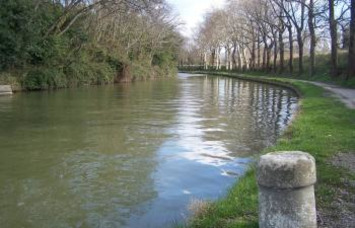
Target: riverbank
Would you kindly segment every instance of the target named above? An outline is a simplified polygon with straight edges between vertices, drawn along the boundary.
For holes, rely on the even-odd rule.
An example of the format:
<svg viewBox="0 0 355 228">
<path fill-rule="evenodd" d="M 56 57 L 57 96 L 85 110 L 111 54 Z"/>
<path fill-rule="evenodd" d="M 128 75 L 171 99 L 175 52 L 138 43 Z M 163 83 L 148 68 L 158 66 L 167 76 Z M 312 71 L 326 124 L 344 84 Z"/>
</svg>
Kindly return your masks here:
<svg viewBox="0 0 355 228">
<path fill-rule="evenodd" d="M 345 161 L 352 160 L 346 157 L 353 158 L 355 153 L 355 121 L 355 111 L 347 108 L 340 101 L 326 93 L 323 88 L 305 82 L 283 78 L 262 77 L 218 72 L 212 74 L 223 76 L 236 77 L 241 79 L 280 84 L 291 87 L 301 95 L 299 115 L 278 140 L 277 145 L 265 149 L 262 153 L 274 151 L 289 151 L 298 150 L 308 152 L 316 158 L 318 180 L 316 187 L 317 210 L 319 227 L 350 227 L 355 221 L 355 187 L 355 174 Z M 235 184 L 229 191 L 226 197 L 215 202 L 201 203 L 197 206 L 193 206 L 195 215 L 188 223 L 187 227 L 258 227 L 258 191 L 255 178 L 255 168 L 251 167 L 250 171 Z"/>
<path fill-rule="evenodd" d="M 173 21 L 167 19 L 171 12 L 165 11 L 163 20 L 162 13 L 157 7 L 157 3 L 141 4 L 117 4 L 112 2 L 103 4 L 104 1 L 87 2 L 81 1 L 13 0 L 1 2 L 0 16 L 3 25 L 0 34 L 0 85 L 11 85 L 15 91 L 22 90 L 48 90 L 60 88 L 76 87 L 86 85 L 97 85 L 140 80 L 176 73 L 177 60 L 176 56 L 182 44 L 182 40 Z M 150 10 L 152 14 L 146 14 L 144 10 Z M 165 3 L 159 3 L 159 7 L 165 6 Z M 156 23 L 158 17 L 161 23 Z M 92 13 L 93 11 L 102 13 Z"/>
<path fill-rule="evenodd" d="M 10 85 L 13 92 L 29 91 L 50 90 L 65 88 L 70 88 L 86 86 L 104 85 L 122 83 L 130 83 L 136 81 L 156 80 L 162 78 L 170 78 L 175 76 L 177 72 L 175 68 L 166 66 L 165 67 L 151 66 L 144 66 L 134 65 L 134 67 L 129 67 L 130 70 L 123 72 L 116 72 L 108 67 L 109 71 L 100 71 L 101 68 L 93 69 L 93 68 L 85 72 L 81 72 L 82 77 L 78 73 L 68 75 L 63 73 L 57 74 L 58 72 L 52 72 L 47 69 L 30 69 L 26 71 L 10 72 L 12 73 L 0 72 L 0 85 Z M 57 81 L 61 81 L 58 85 Z"/>
</svg>

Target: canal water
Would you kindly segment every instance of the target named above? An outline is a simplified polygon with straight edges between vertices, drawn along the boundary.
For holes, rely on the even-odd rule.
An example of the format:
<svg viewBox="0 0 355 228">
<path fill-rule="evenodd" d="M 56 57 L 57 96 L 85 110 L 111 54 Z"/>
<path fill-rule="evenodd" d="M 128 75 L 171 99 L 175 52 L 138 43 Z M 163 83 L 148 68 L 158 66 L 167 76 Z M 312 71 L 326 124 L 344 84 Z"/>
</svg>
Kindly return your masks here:
<svg viewBox="0 0 355 228">
<path fill-rule="evenodd" d="M 21 227 L 32 228 L 66 228 L 70 227 L 107 228 L 125 227 L 140 228 L 169 227 L 185 220 L 189 215 L 188 204 L 195 199 L 212 200 L 223 196 L 245 171 L 252 158 L 264 148 L 273 144 L 292 118 L 297 105 L 297 96 L 292 92 L 280 87 L 228 78 L 199 75 L 179 74 L 176 79 L 141 82 L 108 86 L 67 89 L 49 92 L 20 93 L 9 97 L 0 97 L 0 227 L 5 228 Z"/>
</svg>

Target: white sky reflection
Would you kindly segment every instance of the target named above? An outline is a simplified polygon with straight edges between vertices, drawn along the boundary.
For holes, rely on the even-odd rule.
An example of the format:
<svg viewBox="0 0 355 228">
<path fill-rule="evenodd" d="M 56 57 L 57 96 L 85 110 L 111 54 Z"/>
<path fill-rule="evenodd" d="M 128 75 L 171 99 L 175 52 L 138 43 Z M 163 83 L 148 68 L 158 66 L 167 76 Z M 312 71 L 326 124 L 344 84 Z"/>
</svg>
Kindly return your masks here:
<svg viewBox="0 0 355 228">
<path fill-rule="evenodd" d="M 213 141 L 204 139 L 205 133 L 213 131 L 225 131 L 217 127 L 209 128 L 202 126 L 201 121 L 209 120 L 200 115 L 201 104 L 205 103 L 196 99 L 189 88 L 189 90 L 183 90 L 180 108 L 181 108 L 179 117 L 177 122 L 179 123 L 176 127 L 175 133 L 178 135 L 178 139 L 177 144 L 187 152 L 181 152 L 178 156 L 201 163 L 202 164 L 215 166 L 217 167 L 225 165 L 235 159 L 229 155 L 231 153 L 225 147 L 223 141 Z"/>
</svg>

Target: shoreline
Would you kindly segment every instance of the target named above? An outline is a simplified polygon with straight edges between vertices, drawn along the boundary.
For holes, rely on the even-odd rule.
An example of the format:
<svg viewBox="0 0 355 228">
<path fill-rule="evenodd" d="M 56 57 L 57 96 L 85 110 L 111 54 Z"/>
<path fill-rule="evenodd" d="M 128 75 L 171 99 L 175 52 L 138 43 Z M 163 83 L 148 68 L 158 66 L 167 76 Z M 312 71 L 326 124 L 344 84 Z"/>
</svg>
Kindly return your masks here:
<svg viewBox="0 0 355 228">
<path fill-rule="evenodd" d="M 111 86 L 116 85 L 132 84 L 138 82 L 155 81 L 160 80 L 164 80 L 173 78 L 177 78 L 174 76 L 168 76 L 166 77 L 162 76 L 160 77 L 153 77 L 134 79 L 128 82 L 116 82 L 100 84 L 84 84 L 75 86 L 61 87 L 54 88 L 40 89 L 35 89 L 29 90 L 17 85 L 16 86 L 12 85 L 10 85 L 12 90 L 12 94 L 22 93 L 37 92 L 50 92 L 65 89 L 72 89 L 88 87 L 108 86 L 111 85 Z"/>
<path fill-rule="evenodd" d="M 248 74 L 239 75 L 236 73 L 195 71 L 195 72 L 180 71 L 181 73 L 202 74 L 231 77 L 286 87 L 296 92 L 300 97 L 298 109 L 292 122 L 278 139 L 275 145 L 261 151 L 260 155 L 273 151 L 298 150 L 310 153 L 316 158 L 317 162 L 318 181 L 316 187 L 316 196 L 319 227 L 347 227 L 353 220 L 348 218 L 349 214 L 355 214 L 350 207 L 354 205 L 344 206 L 334 205 L 334 201 L 342 200 L 346 202 L 346 197 L 354 195 L 355 191 L 349 184 L 355 182 L 355 175 L 343 167 L 332 165 L 332 160 L 341 153 L 355 158 L 355 143 L 353 139 L 355 135 L 355 122 L 355 111 L 347 108 L 334 97 L 325 96 L 325 89 L 305 82 L 290 79 L 248 75 Z M 258 227 L 258 209 L 257 196 L 258 192 L 255 177 L 255 167 L 251 166 L 250 170 L 230 189 L 226 196 L 214 202 L 208 202 L 201 211 L 196 212 L 184 227 Z"/>
</svg>

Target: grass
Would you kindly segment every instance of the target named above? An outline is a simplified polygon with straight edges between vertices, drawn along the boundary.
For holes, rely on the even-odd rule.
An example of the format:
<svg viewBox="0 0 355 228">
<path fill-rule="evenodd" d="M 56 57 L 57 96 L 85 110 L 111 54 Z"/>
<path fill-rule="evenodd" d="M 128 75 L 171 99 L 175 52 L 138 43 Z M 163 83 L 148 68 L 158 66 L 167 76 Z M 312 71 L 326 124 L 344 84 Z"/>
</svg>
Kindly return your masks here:
<svg viewBox="0 0 355 228">
<path fill-rule="evenodd" d="M 355 110 L 351 110 L 347 108 L 339 101 L 326 95 L 323 89 L 309 84 L 288 79 L 272 78 L 265 78 L 268 80 L 290 84 L 303 95 L 300 104 L 300 110 L 297 117 L 284 133 L 275 146 L 265 149 L 263 153 L 274 151 L 292 151 L 297 150 L 307 152 L 311 154 L 315 157 L 317 165 L 317 175 L 318 181 L 316 185 L 316 200 L 318 209 L 336 212 L 331 203 L 339 190 L 344 190 L 351 195 L 355 193 L 355 189 L 347 185 L 347 181 L 355 181 L 355 175 L 344 169 L 335 167 L 330 164 L 332 157 L 338 153 L 355 153 Z M 258 202 L 258 192 L 255 175 L 255 167 L 251 167 L 248 173 L 232 187 L 226 197 L 215 202 L 210 203 L 205 212 L 191 218 L 186 226 L 193 228 L 201 227 L 206 228 L 230 227 L 239 228 L 251 228 L 258 227 L 258 218 L 257 214 Z M 258 79 L 259 77 L 245 76 L 249 78 Z"/>
</svg>

